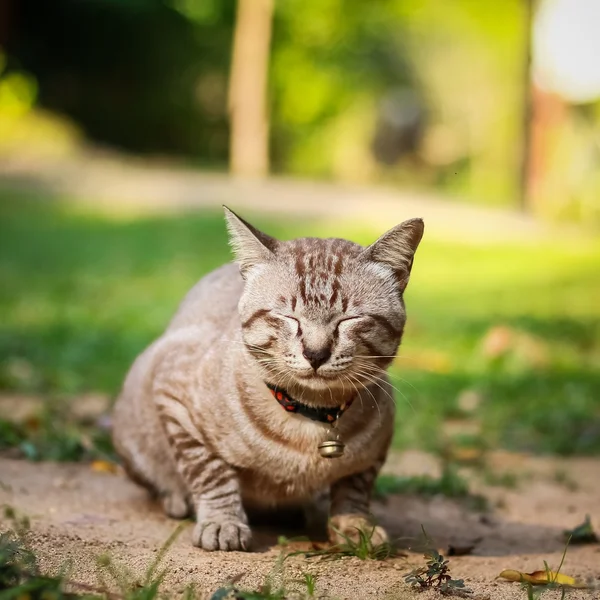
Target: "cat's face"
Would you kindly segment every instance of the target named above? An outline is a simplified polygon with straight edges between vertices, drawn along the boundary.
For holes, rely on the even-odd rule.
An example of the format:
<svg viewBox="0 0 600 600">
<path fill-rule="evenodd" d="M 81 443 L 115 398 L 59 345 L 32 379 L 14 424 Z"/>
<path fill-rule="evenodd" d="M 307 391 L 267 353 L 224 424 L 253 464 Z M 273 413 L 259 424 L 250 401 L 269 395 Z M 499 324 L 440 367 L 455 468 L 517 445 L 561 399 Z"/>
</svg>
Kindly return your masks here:
<svg viewBox="0 0 600 600">
<path fill-rule="evenodd" d="M 281 242 L 262 234 L 234 215 L 228 212 L 228 222 L 236 255 L 246 282 L 239 307 L 244 345 L 262 370 L 266 380 L 283 388 L 302 386 L 318 390 L 344 389 L 349 391 L 371 383 L 376 385 L 384 369 L 392 361 L 400 343 L 406 318 L 402 293 L 407 284 L 413 255 L 422 235 L 423 225 L 421 220 L 412 220 L 390 231 L 367 249 L 346 240 L 307 238 Z"/>
</svg>

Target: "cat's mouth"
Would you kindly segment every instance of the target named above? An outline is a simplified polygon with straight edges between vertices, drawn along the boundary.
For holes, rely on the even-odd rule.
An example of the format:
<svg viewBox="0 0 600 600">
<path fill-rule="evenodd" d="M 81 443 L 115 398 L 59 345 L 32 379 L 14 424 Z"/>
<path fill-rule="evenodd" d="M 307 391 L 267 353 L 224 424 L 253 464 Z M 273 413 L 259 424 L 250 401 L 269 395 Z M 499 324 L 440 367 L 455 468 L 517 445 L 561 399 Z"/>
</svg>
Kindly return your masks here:
<svg viewBox="0 0 600 600">
<path fill-rule="evenodd" d="M 344 371 L 328 372 L 302 371 L 300 372 L 295 372 L 294 376 L 297 381 L 303 385 L 314 388 L 326 389 L 331 388 L 332 385 L 341 387 L 348 384 L 347 380 L 342 376 Z"/>
</svg>

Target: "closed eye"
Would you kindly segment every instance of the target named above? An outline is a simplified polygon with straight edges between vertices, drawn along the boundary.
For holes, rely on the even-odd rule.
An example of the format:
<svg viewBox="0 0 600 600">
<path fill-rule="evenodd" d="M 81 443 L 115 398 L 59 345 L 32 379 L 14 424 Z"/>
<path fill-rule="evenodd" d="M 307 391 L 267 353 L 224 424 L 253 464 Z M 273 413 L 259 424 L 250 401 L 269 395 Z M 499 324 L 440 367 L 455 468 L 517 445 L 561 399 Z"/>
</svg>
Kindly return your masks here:
<svg viewBox="0 0 600 600">
<path fill-rule="evenodd" d="M 281 314 L 277 313 L 272 313 L 275 317 L 294 322 L 299 323 L 298 319 L 292 316 L 288 315 Z"/>
<path fill-rule="evenodd" d="M 351 324 L 353 322 L 357 322 L 364 319 L 366 317 L 362 316 L 349 316 L 347 317 L 342 318 L 337 322 L 336 327 L 338 327 L 342 323 L 347 323 Z"/>
<path fill-rule="evenodd" d="M 299 320 L 293 316 L 275 313 L 273 313 L 273 317 L 274 316 L 290 323 L 292 327 L 296 329 L 297 336 L 302 334 Z"/>
</svg>

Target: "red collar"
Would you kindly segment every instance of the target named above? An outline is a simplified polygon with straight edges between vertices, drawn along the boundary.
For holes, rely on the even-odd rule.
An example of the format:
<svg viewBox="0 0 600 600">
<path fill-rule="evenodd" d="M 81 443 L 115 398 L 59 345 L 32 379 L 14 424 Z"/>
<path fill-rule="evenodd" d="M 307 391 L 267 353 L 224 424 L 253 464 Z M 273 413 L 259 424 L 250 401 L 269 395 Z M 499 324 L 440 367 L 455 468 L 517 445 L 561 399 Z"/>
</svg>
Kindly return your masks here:
<svg viewBox="0 0 600 600">
<path fill-rule="evenodd" d="M 340 406 L 334 407 L 313 407 L 299 402 L 291 397 L 281 388 L 267 382 L 267 386 L 273 396 L 284 409 L 288 412 L 299 414 L 312 420 L 330 424 L 334 423 L 352 405 L 354 398 L 352 398 L 348 401 Z"/>
</svg>

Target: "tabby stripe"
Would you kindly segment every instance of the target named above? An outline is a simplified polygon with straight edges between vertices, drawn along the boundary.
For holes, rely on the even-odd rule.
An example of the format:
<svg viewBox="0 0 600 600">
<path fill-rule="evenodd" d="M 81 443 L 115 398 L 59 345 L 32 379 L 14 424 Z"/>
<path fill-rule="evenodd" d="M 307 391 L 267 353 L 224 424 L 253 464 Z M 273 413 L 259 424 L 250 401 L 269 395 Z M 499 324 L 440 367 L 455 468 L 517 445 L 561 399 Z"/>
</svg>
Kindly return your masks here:
<svg viewBox="0 0 600 600">
<path fill-rule="evenodd" d="M 190 456 L 189 453 L 182 452 L 181 455 L 186 464 L 182 466 L 187 477 L 191 480 L 195 480 L 199 479 L 201 474 L 205 479 L 207 475 L 206 470 L 206 466 L 211 460 L 207 450 L 204 446 L 200 446 L 202 451 L 197 453 L 197 456 Z"/>
<path fill-rule="evenodd" d="M 180 422 L 176 418 L 172 416 L 163 409 L 159 411 L 165 426 L 165 428 L 168 432 L 169 428 L 168 425 L 172 425 L 176 432 L 182 429 Z M 174 432 L 169 435 L 174 435 Z"/>
<path fill-rule="evenodd" d="M 202 489 L 201 486 L 197 486 L 199 477 L 202 472 L 203 463 L 189 462 L 189 458 L 182 454 L 178 453 L 178 458 L 181 465 L 180 470 L 185 480 L 190 483 L 191 486 L 194 491 L 198 491 Z"/>
<path fill-rule="evenodd" d="M 242 323 L 242 328 L 247 328 L 251 326 L 255 321 L 263 317 L 269 313 L 270 311 L 267 309 L 259 309 L 250 316 L 246 321 Z"/>
<path fill-rule="evenodd" d="M 157 395 L 162 396 L 178 404 L 185 406 L 185 405 L 181 398 L 176 395 L 171 391 L 167 389 L 163 388 L 158 388 L 153 392 Z"/>
<path fill-rule="evenodd" d="M 364 339 L 364 337 L 359 333 L 356 334 L 359 340 L 367 350 L 372 356 L 378 356 L 382 354 L 382 351 L 375 346 L 375 345 L 368 341 Z"/>
<path fill-rule="evenodd" d="M 385 317 L 381 315 L 373 314 L 367 314 L 367 316 L 374 320 L 386 330 L 391 337 L 398 337 L 402 334 L 402 330 L 395 328 L 389 320 Z"/>
<path fill-rule="evenodd" d="M 197 440 L 188 436 L 184 436 L 180 434 L 172 437 L 171 440 L 178 450 L 183 453 L 191 449 L 205 447 Z"/>
<path fill-rule="evenodd" d="M 300 295 L 302 300 L 306 305 L 307 301 L 306 288 L 305 275 L 306 271 L 305 266 L 303 262 L 303 258 L 304 258 L 302 254 L 298 254 L 295 265 L 297 275 L 300 280 L 299 283 L 299 287 Z"/>
<path fill-rule="evenodd" d="M 275 317 L 269 316 L 264 316 L 264 321 L 270 325 L 272 327 L 276 329 L 280 329 L 283 324 L 282 320 Z"/>
<path fill-rule="evenodd" d="M 231 471 L 227 470 L 220 470 L 220 473 L 214 478 L 207 478 L 206 484 L 203 488 L 207 491 L 214 490 L 223 487 L 234 479 L 234 475 Z"/>
<path fill-rule="evenodd" d="M 237 486 L 236 489 L 229 490 L 217 493 L 213 495 L 211 494 L 203 495 L 203 500 L 207 500 L 211 503 L 215 503 L 219 502 L 221 505 L 225 499 L 237 496 L 238 493 Z"/>
</svg>

